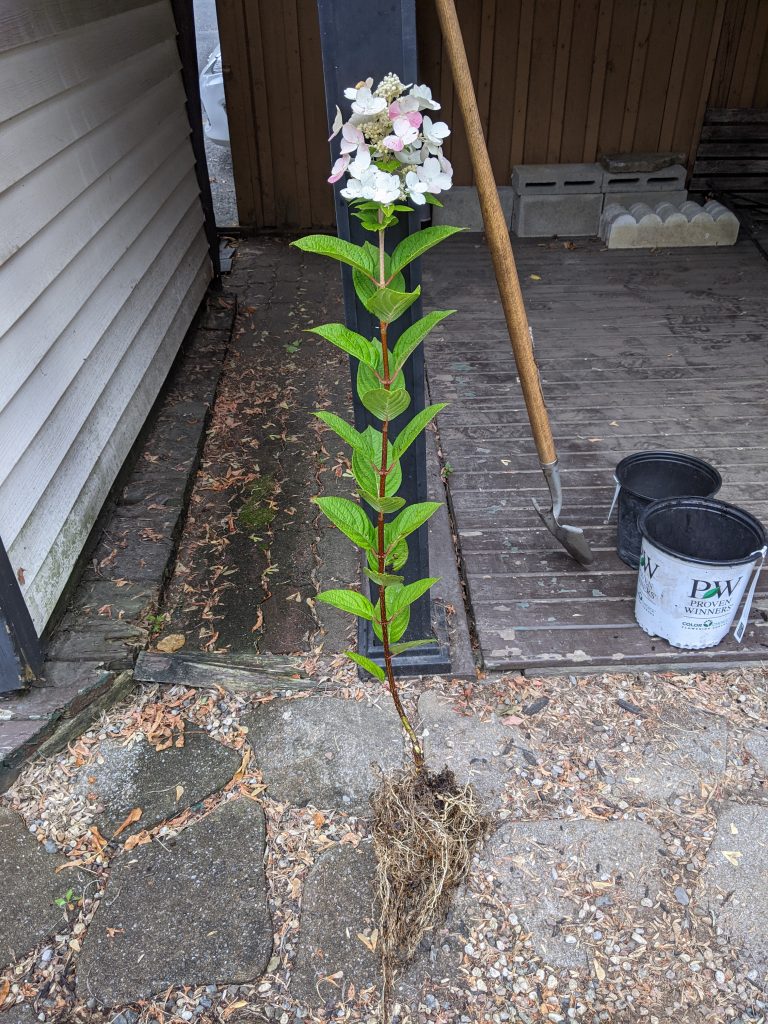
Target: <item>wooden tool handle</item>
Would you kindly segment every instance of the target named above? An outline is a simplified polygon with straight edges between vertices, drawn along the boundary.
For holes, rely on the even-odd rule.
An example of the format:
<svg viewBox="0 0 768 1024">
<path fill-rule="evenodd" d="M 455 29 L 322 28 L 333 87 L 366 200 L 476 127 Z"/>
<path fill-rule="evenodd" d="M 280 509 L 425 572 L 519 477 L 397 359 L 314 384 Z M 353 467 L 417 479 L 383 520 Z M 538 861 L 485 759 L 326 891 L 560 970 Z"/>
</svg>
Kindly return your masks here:
<svg viewBox="0 0 768 1024">
<path fill-rule="evenodd" d="M 546 464 L 556 461 L 556 452 L 549 419 L 543 396 L 528 323 L 507 225 L 504 217 L 486 144 L 454 0 L 435 0 L 444 40 L 450 60 L 456 93 L 464 121 L 486 234 L 532 432 L 540 462 Z"/>
</svg>

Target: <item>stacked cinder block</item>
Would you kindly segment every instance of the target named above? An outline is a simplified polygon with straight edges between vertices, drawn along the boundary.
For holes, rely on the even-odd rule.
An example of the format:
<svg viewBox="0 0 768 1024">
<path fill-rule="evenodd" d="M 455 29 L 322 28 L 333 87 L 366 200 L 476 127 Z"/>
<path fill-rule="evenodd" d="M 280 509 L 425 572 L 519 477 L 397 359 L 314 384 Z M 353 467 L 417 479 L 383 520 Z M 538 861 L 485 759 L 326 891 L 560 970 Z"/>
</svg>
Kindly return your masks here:
<svg viewBox="0 0 768 1024">
<path fill-rule="evenodd" d="M 677 163 L 659 167 L 664 158 L 651 154 L 629 154 L 602 158 L 603 170 L 602 189 L 605 196 L 604 207 L 615 204 L 627 207 L 635 203 L 644 203 L 653 206 L 661 202 L 683 203 L 688 197 L 685 188 L 686 168 Z"/>
<path fill-rule="evenodd" d="M 663 201 L 652 207 L 647 203 L 634 203 L 629 206 L 613 203 L 606 205 L 600 220 L 600 236 L 609 249 L 726 245 L 733 245 L 738 238 L 739 222 L 735 215 L 720 203 L 711 200 L 703 206 L 688 200 L 679 204 Z"/>
<path fill-rule="evenodd" d="M 433 225 L 445 224 L 464 228 L 470 231 L 477 232 L 484 230 L 484 226 L 477 189 L 472 186 L 454 186 L 448 192 L 440 194 L 441 207 L 433 206 L 425 208 L 431 211 L 431 221 Z M 498 191 L 505 219 L 509 224 L 513 205 L 513 190 L 511 186 L 499 186 Z"/>
<path fill-rule="evenodd" d="M 518 165 L 513 168 L 512 183 L 513 194 L 512 231 L 520 237 L 548 237 L 553 235 L 574 236 L 588 236 L 597 234 L 603 204 L 602 183 L 603 171 L 599 164 L 536 164 Z"/>
</svg>

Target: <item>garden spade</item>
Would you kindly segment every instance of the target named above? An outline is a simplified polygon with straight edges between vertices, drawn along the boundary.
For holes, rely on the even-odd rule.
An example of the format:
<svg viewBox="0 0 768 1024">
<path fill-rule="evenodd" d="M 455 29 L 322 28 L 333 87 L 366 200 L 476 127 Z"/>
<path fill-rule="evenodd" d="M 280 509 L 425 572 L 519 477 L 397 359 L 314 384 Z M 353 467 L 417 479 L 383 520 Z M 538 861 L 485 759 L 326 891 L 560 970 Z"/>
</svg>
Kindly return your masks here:
<svg viewBox="0 0 768 1024">
<path fill-rule="evenodd" d="M 455 88 L 465 126 L 486 234 L 531 428 L 539 459 L 551 496 L 551 506 L 544 511 L 534 499 L 534 506 L 543 523 L 572 557 L 582 564 L 590 564 L 594 557 L 582 529 L 559 522 L 562 503 L 562 488 L 556 451 L 550 423 L 542 392 L 540 379 L 508 230 L 497 189 L 486 144 L 454 0 L 435 0 L 444 40 L 451 65 Z"/>
</svg>

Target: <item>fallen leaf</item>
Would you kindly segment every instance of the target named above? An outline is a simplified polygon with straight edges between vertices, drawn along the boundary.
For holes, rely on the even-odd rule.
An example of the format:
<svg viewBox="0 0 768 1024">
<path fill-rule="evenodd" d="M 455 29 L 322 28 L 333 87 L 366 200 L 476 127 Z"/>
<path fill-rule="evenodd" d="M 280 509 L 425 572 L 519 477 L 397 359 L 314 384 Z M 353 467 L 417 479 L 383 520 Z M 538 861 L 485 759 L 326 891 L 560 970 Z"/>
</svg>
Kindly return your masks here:
<svg viewBox="0 0 768 1024">
<path fill-rule="evenodd" d="M 740 867 L 740 860 L 743 855 L 742 851 L 721 851 L 724 857 L 733 867 Z"/>
<path fill-rule="evenodd" d="M 121 834 L 126 828 L 140 820 L 142 813 L 142 809 L 137 807 L 132 809 L 126 818 L 114 833 L 113 838 L 114 838 Z"/>
<path fill-rule="evenodd" d="M 540 281 L 541 277 L 540 276 L 535 274 L 530 274 L 530 279 L 534 281 Z"/>
<path fill-rule="evenodd" d="M 180 799 L 184 792 L 184 787 L 181 785 L 177 785 L 175 789 L 175 798 L 177 803 Z"/>
<path fill-rule="evenodd" d="M 313 814 L 312 820 L 316 828 L 320 829 L 326 820 L 324 815 L 319 810 Z"/>
<path fill-rule="evenodd" d="M 516 715 L 508 715 L 502 718 L 503 724 L 507 726 L 516 726 L 522 724 L 523 720 L 522 718 Z"/>
<path fill-rule="evenodd" d="M 595 974 L 598 980 L 601 981 L 605 980 L 606 975 L 605 971 L 595 958 L 593 963 Z"/>
<path fill-rule="evenodd" d="M 146 845 L 152 842 L 151 835 L 145 830 L 131 836 L 125 841 L 124 850 L 129 851 L 140 845 Z"/>
<path fill-rule="evenodd" d="M 162 653 L 167 653 L 171 654 L 180 650 L 186 644 L 186 637 L 181 634 L 169 634 L 157 642 L 156 646 L 156 650 Z"/>
<path fill-rule="evenodd" d="M 25 568 L 19 567 L 16 573 L 17 579 L 20 585 L 25 585 Z"/>
<path fill-rule="evenodd" d="M 10 990 L 10 983 L 7 979 L 3 979 L 0 983 L 0 1005 L 5 1002 L 7 996 Z"/>
<path fill-rule="evenodd" d="M 738 834 L 738 829 L 735 825 L 734 823 L 730 823 L 730 830 L 731 834 L 736 835 Z"/>
<path fill-rule="evenodd" d="M 378 939 L 378 929 L 374 929 L 369 937 L 361 933 L 357 933 L 357 937 L 371 952 L 375 952 Z"/>
</svg>

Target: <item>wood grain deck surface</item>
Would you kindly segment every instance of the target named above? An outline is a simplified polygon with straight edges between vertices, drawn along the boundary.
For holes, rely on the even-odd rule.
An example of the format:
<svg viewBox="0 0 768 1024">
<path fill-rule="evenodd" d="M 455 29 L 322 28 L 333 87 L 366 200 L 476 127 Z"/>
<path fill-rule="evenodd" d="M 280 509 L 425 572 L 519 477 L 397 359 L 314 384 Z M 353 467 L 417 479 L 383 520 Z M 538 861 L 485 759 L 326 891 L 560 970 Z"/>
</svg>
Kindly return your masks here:
<svg viewBox="0 0 768 1024">
<path fill-rule="evenodd" d="M 597 558 L 586 570 L 574 563 L 539 522 L 530 499 L 546 500 L 547 493 L 532 442 L 487 249 L 478 234 L 451 239 L 424 265 L 424 293 L 431 307 L 459 309 L 427 339 L 427 370 L 431 400 L 451 403 L 439 420 L 439 431 L 470 600 L 485 666 L 494 669 L 582 671 L 600 669 L 717 667 L 768 660 L 768 569 L 763 573 L 743 644 L 729 640 L 708 651 L 681 651 L 643 633 L 633 620 L 636 574 L 617 558 L 615 516 L 609 526 L 604 523 L 613 493 L 613 469 L 621 458 L 638 450 L 669 449 L 697 455 L 716 465 L 724 479 L 721 497 L 768 521 L 768 263 L 750 240 L 729 248 L 609 252 L 597 241 L 579 240 L 573 250 L 560 241 L 515 240 L 515 251 L 562 469 L 565 494 L 562 521 L 585 528 Z"/>
</svg>

